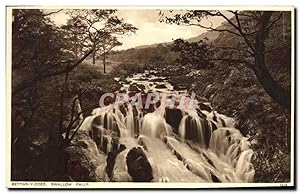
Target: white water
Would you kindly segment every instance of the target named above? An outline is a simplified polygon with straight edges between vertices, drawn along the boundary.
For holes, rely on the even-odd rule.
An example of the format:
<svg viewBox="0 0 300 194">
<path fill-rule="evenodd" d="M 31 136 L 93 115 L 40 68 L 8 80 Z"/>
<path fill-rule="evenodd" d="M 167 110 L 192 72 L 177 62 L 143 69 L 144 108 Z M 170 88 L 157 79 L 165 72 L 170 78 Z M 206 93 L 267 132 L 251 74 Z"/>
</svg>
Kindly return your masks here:
<svg viewBox="0 0 300 194">
<path fill-rule="evenodd" d="M 112 181 L 133 181 L 127 171 L 126 156 L 130 149 L 134 147 L 141 147 L 151 165 L 153 177 L 153 182 L 252 182 L 254 175 L 254 169 L 251 163 L 251 159 L 253 152 L 249 147 L 249 143 L 245 137 L 234 127 L 234 120 L 218 113 L 214 111 L 209 112 L 204 110 L 186 109 L 181 109 L 182 118 L 178 127 L 178 133 L 166 120 L 166 108 L 162 106 L 156 108 L 154 112 L 143 115 L 143 111 L 129 105 L 125 106 L 125 112 L 111 106 L 93 109 L 92 116 L 87 117 L 81 126 L 81 130 L 91 133 L 92 127 L 97 128 L 101 137 L 101 143 L 105 138 L 108 139 L 107 146 L 107 153 L 113 150 L 112 145 L 112 138 L 118 136 L 119 144 L 125 145 L 126 149 L 117 155 L 115 164 L 113 170 L 113 176 Z M 130 93 L 129 86 L 132 84 L 142 85 L 145 87 L 144 92 L 152 90 L 158 92 L 177 95 L 185 92 L 184 90 L 180 91 L 174 91 L 172 85 L 163 77 L 157 77 L 151 74 L 155 72 L 145 72 L 126 79 L 129 84 L 124 83 L 118 78 L 115 79 L 123 85 L 123 90 Z M 201 111 L 206 117 L 206 119 L 198 116 L 197 112 Z M 167 87 L 156 89 L 156 85 L 164 84 Z M 96 117 L 100 117 L 100 125 L 95 123 Z M 213 125 L 217 128 L 215 131 Z"/>
</svg>

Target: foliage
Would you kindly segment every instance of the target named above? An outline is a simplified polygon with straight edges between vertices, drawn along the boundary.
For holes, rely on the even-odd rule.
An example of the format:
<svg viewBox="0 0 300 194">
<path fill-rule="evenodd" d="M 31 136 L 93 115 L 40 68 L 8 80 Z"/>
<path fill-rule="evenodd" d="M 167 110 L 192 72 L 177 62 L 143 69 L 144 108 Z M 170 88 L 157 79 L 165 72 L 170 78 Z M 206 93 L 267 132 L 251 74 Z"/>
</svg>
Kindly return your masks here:
<svg viewBox="0 0 300 194">
<path fill-rule="evenodd" d="M 77 54 L 78 50 L 86 50 L 93 49 L 93 64 L 95 64 L 96 59 L 101 57 L 103 61 L 104 73 L 106 73 L 105 68 L 105 62 L 107 58 L 107 53 L 115 47 L 123 44 L 117 40 L 119 39 L 116 37 L 122 35 L 137 31 L 137 28 L 114 15 L 117 10 L 104 9 L 106 10 L 90 9 L 85 10 L 72 10 L 68 12 L 70 19 L 66 22 L 68 23 L 62 27 L 69 33 L 71 37 L 75 37 L 76 42 L 75 47 L 75 53 Z"/>
<path fill-rule="evenodd" d="M 210 59 L 215 65 L 208 69 L 203 69 L 195 76 L 183 76 L 179 74 L 180 79 L 171 79 L 175 83 L 186 84 L 188 88 L 192 83 L 196 85 L 195 91 L 199 97 L 205 96 L 217 111 L 235 118 L 238 127 L 242 133 L 250 138 L 255 154 L 253 161 L 256 172 L 255 181 L 262 182 L 287 182 L 290 178 L 290 148 L 290 112 L 284 108 L 275 103 L 274 99 L 270 98 L 269 92 L 257 77 L 257 71 L 252 69 L 258 65 L 256 56 L 252 54 L 250 46 L 256 50 L 257 42 L 264 42 L 265 50 L 264 49 L 265 68 L 276 83 L 282 87 L 290 96 L 291 72 L 291 56 L 290 13 L 286 12 L 273 12 L 270 18 L 266 32 L 266 39 L 258 41 L 256 37 L 261 35 L 257 30 L 261 24 L 263 12 L 247 12 L 227 11 L 232 14 L 230 18 L 223 14 L 226 12 L 214 11 L 183 11 L 180 13 L 175 13 L 168 17 L 166 13 L 162 13 L 162 22 L 172 23 L 180 25 L 194 25 L 211 30 L 208 32 L 218 32 L 217 38 L 211 42 L 211 45 L 214 56 Z M 220 26 L 216 28 L 213 26 L 204 26 L 199 22 L 204 18 L 209 18 L 216 17 L 222 18 L 226 21 Z M 190 69 L 192 73 L 196 69 Z M 189 80 L 188 84 L 183 80 Z M 271 88 L 275 90 L 275 86 Z"/>
<path fill-rule="evenodd" d="M 208 60 L 211 58 L 212 54 L 210 50 L 208 45 L 202 40 L 201 40 L 197 42 L 192 42 L 190 43 L 181 39 L 176 39 L 178 40 L 174 40 L 173 44 L 171 46 L 171 50 L 175 52 L 179 53 L 179 57 L 177 58 L 177 62 L 183 65 L 192 66 L 194 66 L 194 68 L 204 68 L 209 66 L 213 64 Z"/>
<path fill-rule="evenodd" d="M 191 25 L 218 32 L 225 32 L 238 38 L 239 38 L 240 42 L 232 47 L 224 46 L 223 49 L 229 54 L 224 57 L 213 59 L 214 60 L 229 61 L 244 65 L 255 73 L 257 79 L 271 98 L 280 105 L 289 110 L 290 110 L 291 96 L 290 92 L 281 86 L 274 78 L 268 69 L 268 65 L 266 62 L 266 56 L 270 48 L 271 49 L 279 49 L 276 47 L 271 48 L 267 47 L 267 40 L 271 30 L 276 27 L 284 14 L 284 12 L 280 12 L 264 11 L 234 11 L 230 10 L 226 11 L 210 10 L 205 11 L 199 10 L 189 10 L 182 13 L 177 13 L 170 16 L 165 16 L 161 11 L 160 15 L 162 16 L 160 21 L 172 24 L 183 25 Z M 201 21 L 208 18 L 218 18 L 223 19 L 227 23 L 221 27 L 223 28 L 216 28 L 212 26 L 204 26 Z M 232 51 L 237 51 L 233 53 L 243 53 L 243 54 L 230 56 Z"/>
<path fill-rule="evenodd" d="M 127 50 L 111 52 L 109 58 L 115 61 L 116 61 L 124 63 L 130 63 L 144 65 L 145 67 L 150 66 L 155 66 L 174 62 L 177 56 L 174 52 L 173 53 L 168 45 L 158 44 L 158 45 L 154 47 L 140 48 L 141 49 L 132 48 Z"/>
<path fill-rule="evenodd" d="M 77 44 L 79 39 L 83 39 L 86 34 L 80 34 L 85 29 L 78 26 L 82 25 L 78 22 L 74 28 L 59 27 L 53 24 L 48 17 L 50 13 L 46 13 L 40 10 L 30 9 L 13 9 L 12 38 L 12 142 L 12 180 L 38 180 L 42 181 L 53 180 L 66 180 L 64 165 L 66 161 L 64 150 L 69 145 L 72 132 L 80 123 L 80 115 L 87 116 L 93 108 L 97 107 L 100 95 L 105 91 L 109 91 L 118 86 L 112 78 L 112 77 L 101 74 L 98 68 L 82 62 L 92 53 L 93 49 L 89 48 L 84 48 Z M 97 10 L 94 15 L 102 18 L 105 11 Z M 121 22 L 114 18 L 110 18 L 107 25 L 113 25 L 114 22 Z M 78 103 L 82 109 L 76 108 Z M 113 26 L 109 29 L 115 29 Z"/>
<path fill-rule="evenodd" d="M 257 66 L 256 59 L 250 46 L 255 46 L 257 29 L 262 28 L 261 23 L 263 12 L 239 12 L 231 11 L 232 16 L 238 15 L 238 20 L 234 17 L 230 18 L 224 24 L 217 28 L 208 27 L 208 29 L 218 33 L 218 37 L 209 46 L 203 41 L 191 43 L 181 40 L 177 40 L 172 44 L 159 44 L 154 47 L 137 49 L 133 48 L 123 51 L 110 51 L 118 42 L 116 34 L 123 34 L 137 29 L 114 16 L 115 10 L 74 10 L 69 13 L 72 17 L 64 27 L 57 27 L 47 18 L 44 12 L 32 9 L 28 10 L 18 9 L 13 11 L 12 68 L 12 180 L 68 180 L 64 175 L 64 163 L 66 159 L 62 151 L 68 144 L 64 135 L 80 123 L 79 119 L 75 120 L 72 115 L 79 115 L 79 110 L 74 110 L 74 100 L 78 99 L 84 116 L 88 115 L 92 109 L 98 106 L 99 97 L 106 91 L 116 91 L 120 86 L 113 80 L 113 76 L 124 76 L 147 69 L 155 69 L 164 76 L 169 76 L 176 88 L 182 85 L 189 87 L 193 84 L 198 97 L 206 97 L 218 112 L 234 117 L 241 132 L 249 137 L 255 154 L 253 161 L 256 171 L 256 182 L 281 182 L 290 180 L 290 136 L 290 114 L 286 109 L 274 102 L 257 76 L 257 72 L 252 68 Z M 264 55 L 265 63 L 268 73 L 281 87 L 290 93 L 291 81 L 291 51 L 290 16 L 284 12 L 274 12 L 269 19 L 266 36 L 261 39 L 265 47 Z M 177 24 L 200 25 L 199 21 L 204 18 L 217 17 L 223 17 L 222 12 L 214 11 L 188 11 L 169 19 L 169 22 Z M 106 58 L 119 64 L 110 75 L 102 74 L 97 67 L 81 62 L 91 54 Z M 99 22 L 99 29 L 94 25 Z M 240 24 L 242 28 L 234 28 Z"/>
</svg>

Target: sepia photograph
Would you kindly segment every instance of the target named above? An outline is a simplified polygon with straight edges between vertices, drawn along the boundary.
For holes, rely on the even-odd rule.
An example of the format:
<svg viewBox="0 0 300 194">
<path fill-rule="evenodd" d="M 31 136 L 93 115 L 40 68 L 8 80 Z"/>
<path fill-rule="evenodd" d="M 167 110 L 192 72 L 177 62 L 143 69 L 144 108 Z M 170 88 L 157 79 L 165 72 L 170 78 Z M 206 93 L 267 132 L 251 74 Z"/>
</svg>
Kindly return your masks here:
<svg viewBox="0 0 300 194">
<path fill-rule="evenodd" d="M 262 6 L 258 7 L 218 6 L 203 7 L 197 6 L 51 6 L 6 6 L 6 64 L 7 160 L 6 187 L 11 188 L 166 188 L 189 188 L 294 187 L 295 151 L 295 87 L 294 8 L 290 6 Z"/>
</svg>

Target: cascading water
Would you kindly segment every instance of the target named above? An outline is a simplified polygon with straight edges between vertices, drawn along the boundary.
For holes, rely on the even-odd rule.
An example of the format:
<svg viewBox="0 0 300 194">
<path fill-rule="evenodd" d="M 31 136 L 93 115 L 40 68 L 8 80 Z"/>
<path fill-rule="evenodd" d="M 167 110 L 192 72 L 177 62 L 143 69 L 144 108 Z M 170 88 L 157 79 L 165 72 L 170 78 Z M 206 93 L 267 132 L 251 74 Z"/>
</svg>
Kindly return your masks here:
<svg viewBox="0 0 300 194">
<path fill-rule="evenodd" d="M 87 117 L 80 128 L 81 132 L 88 134 L 96 144 L 100 153 L 106 154 L 106 165 L 97 168 L 98 174 L 103 175 L 104 181 L 142 181 L 165 182 L 252 182 L 254 175 L 254 170 L 251 160 L 253 152 L 249 147 L 249 143 L 245 137 L 234 127 L 234 120 L 218 113 L 210 108 L 207 102 L 200 105 L 208 108 L 196 108 L 180 109 L 172 108 L 161 105 L 155 105 L 152 112 L 145 111 L 141 108 L 128 104 L 122 105 L 122 108 L 111 105 L 101 108 L 94 109 L 91 116 Z M 176 96 L 188 91 L 174 91 L 172 85 L 163 77 L 154 76 L 155 72 L 148 71 L 126 78 L 125 82 L 117 78 L 116 81 L 120 82 L 123 86 L 120 90 L 130 93 L 130 87 L 133 83 L 139 90 L 134 92 L 140 92 L 145 94 L 150 91 Z"/>
</svg>

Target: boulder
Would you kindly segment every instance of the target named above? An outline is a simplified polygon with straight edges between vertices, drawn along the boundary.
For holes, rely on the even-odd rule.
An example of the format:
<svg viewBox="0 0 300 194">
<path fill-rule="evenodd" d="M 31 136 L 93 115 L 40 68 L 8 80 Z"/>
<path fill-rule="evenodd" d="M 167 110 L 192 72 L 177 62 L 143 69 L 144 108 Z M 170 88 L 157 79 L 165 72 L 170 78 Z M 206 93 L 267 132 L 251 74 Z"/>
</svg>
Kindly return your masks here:
<svg viewBox="0 0 300 194">
<path fill-rule="evenodd" d="M 66 176 L 70 179 L 78 182 L 83 181 L 87 182 L 88 181 L 105 181 L 103 176 L 99 173 L 98 175 L 96 172 L 97 167 L 105 164 L 105 155 L 99 152 L 95 143 L 86 132 L 82 131 L 77 131 L 77 133 L 73 140 L 72 139 L 71 145 L 65 148 L 66 162 L 66 166 L 65 170 Z"/>
<path fill-rule="evenodd" d="M 172 128 L 174 133 L 177 134 L 178 134 L 178 130 L 181 120 L 183 116 L 181 110 L 177 109 L 166 109 L 165 115 L 165 119 L 168 124 L 171 125 Z"/>
<path fill-rule="evenodd" d="M 142 149 L 143 148 L 138 147 L 136 148 L 132 148 L 128 153 L 126 159 L 127 166 L 128 172 L 134 182 L 148 182 L 152 181 L 153 177 L 152 170 L 151 166 L 145 154 Z"/>
</svg>

